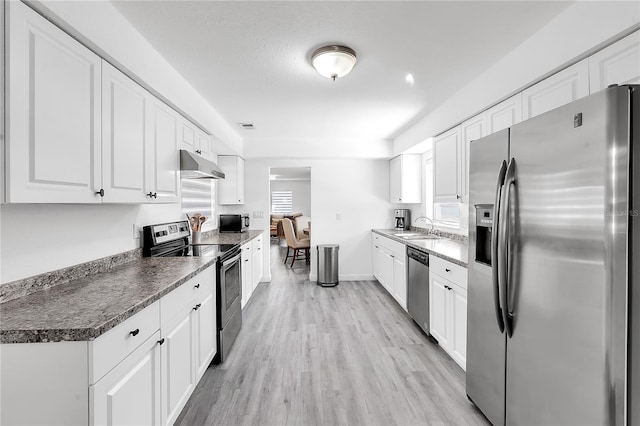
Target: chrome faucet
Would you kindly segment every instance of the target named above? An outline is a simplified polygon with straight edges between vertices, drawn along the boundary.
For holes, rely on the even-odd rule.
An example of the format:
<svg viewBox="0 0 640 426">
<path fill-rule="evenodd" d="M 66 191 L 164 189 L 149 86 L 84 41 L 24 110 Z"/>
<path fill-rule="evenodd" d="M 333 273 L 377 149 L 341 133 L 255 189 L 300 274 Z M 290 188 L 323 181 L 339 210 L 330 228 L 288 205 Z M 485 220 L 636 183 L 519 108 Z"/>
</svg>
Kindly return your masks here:
<svg viewBox="0 0 640 426">
<path fill-rule="evenodd" d="M 417 217 L 414 221 L 414 225 L 419 219 L 423 219 L 426 221 L 424 222 L 429 221 L 431 225 L 431 233 L 433 233 L 434 229 L 434 224 L 433 220 L 425 216 L 419 216 L 421 217 Z"/>
</svg>

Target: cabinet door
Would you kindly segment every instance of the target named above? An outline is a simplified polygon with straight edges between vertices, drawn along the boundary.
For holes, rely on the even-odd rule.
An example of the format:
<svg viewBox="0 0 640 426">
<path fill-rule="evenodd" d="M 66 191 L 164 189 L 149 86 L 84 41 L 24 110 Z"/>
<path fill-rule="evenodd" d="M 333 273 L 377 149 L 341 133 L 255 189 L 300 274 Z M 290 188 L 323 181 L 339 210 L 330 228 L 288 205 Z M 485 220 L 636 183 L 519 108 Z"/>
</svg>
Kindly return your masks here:
<svg viewBox="0 0 640 426">
<path fill-rule="evenodd" d="M 197 370 L 196 375 L 196 382 L 202 377 L 214 356 L 217 351 L 216 332 L 216 301 L 215 297 L 216 293 L 214 288 L 212 293 L 209 293 L 202 301 L 198 302 L 201 306 L 195 311 L 196 345 L 197 346 L 196 353 L 196 366 Z"/>
<path fill-rule="evenodd" d="M 459 167 L 460 167 L 460 149 L 461 145 L 460 132 L 460 126 L 456 127 L 434 138 L 434 203 L 460 202 L 461 198 L 461 191 Z"/>
<path fill-rule="evenodd" d="M 160 202 L 169 203 L 178 201 L 178 173 L 179 167 L 178 142 L 178 126 L 179 118 L 177 113 L 159 100 L 152 96 L 150 107 L 148 149 L 149 154 L 147 164 L 150 174 L 149 180 L 150 186 L 145 192 L 150 192 L 154 193 L 153 202 Z"/>
<path fill-rule="evenodd" d="M 196 384 L 195 373 L 195 335 L 192 306 L 190 305 L 166 325 L 161 327 L 162 337 L 164 341 L 161 346 L 162 376 L 162 421 L 164 425 L 169 425 L 174 423 L 181 410 L 186 403 Z"/>
<path fill-rule="evenodd" d="M 161 393 L 160 366 L 160 333 L 157 332 L 94 385 L 89 387 L 90 403 L 90 425 L 161 425 L 160 397 Z"/>
<path fill-rule="evenodd" d="M 194 125 L 186 120 L 182 120 L 181 127 L 180 145 L 181 149 L 187 150 L 193 152 L 195 152 L 197 148 L 196 133 L 196 129 Z"/>
<path fill-rule="evenodd" d="M 522 93 L 518 93 L 486 111 L 487 136 L 488 135 L 511 126 L 522 121 Z"/>
<path fill-rule="evenodd" d="M 455 361 L 466 371 L 466 353 L 467 331 L 467 291 L 456 285 L 451 284 L 448 293 L 450 299 L 451 313 L 451 328 L 452 332 L 450 340 L 451 347 L 450 354 Z"/>
<path fill-rule="evenodd" d="M 244 204 L 245 200 L 245 170 L 244 159 L 237 157 L 237 174 L 236 178 L 237 184 L 237 189 L 236 189 L 238 204 Z"/>
<path fill-rule="evenodd" d="M 390 203 L 398 203 L 402 202 L 401 199 L 401 157 L 399 156 L 390 160 L 389 164 L 390 184 Z"/>
<path fill-rule="evenodd" d="M 461 137 L 463 149 L 461 153 L 462 157 L 460 163 L 461 174 L 460 178 L 461 184 L 462 201 L 467 204 L 469 200 L 469 164 L 470 142 L 483 137 L 486 133 L 486 117 L 484 113 L 482 113 L 477 116 L 470 119 L 460 125 L 461 131 Z"/>
<path fill-rule="evenodd" d="M 124 202 L 143 203 L 148 200 L 145 190 L 149 185 L 146 181 L 148 177 L 145 160 L 145 143 L 146 109 L 148 94 L 143 88 L 109 64 L 103 61 L 102 72 L 102 164 L 104 196 L 103 202 Z"/>
<path fill-rule="evenodd" d="M 373 274 L 376 279 L 381 282 L 381 258 L 380 249 L 378 244 L 378 240 L 375 234 L 372 234 L 372 261 L 373 265 L 372 266 Z"/>
<path fill-rule="evenodd" d="M 379 248 L 380 272 L 380 276 L 379 280 L 385 288 L 389 294 L 393 295 L 394 291 L 393 286 L 394 273 L 393 270 L 394 264 L 393 253 L 389 251 L 382 247 Z"/>
<path fill-rule="evenodd" d="M 595 54 L 589 57 L 590 93 L 594 93 L 607 87 L 612 84 L 640 84 L 640 31 L 637 31 Z"/>
<path fill-rule="evenodd" d="M 528 119 L 541 114 L 585 96 L 589 95 L 589 73 L 588 60 L 586 59 L 555 74 L 527 89 L 522 92 L 522 110 L 523 120 Z"/>
<path fill-rule="evenodd" d="M 241 268 L 242 282 L 242 306 L 244 306 L 249 300 L 252 294 L 252 262 L 251 243 L 245 243 L 242 247 L 242 255 L 241 260 L 242 264 Z"/>
<path fill-rule="evenodd" d="M 100 134 L 101 124 L 101 59 L 97 56 L 21 2 L 6 2 L 9 7 L 8 62 L 7 79 L 8 83 L 6 183 L 8 203 L 101 203 L 101 197 L 95 193 L 101 190 Z"/>
<path fill-rule="evenodd" d="M 198 131 L 197 136 L 198 142 L 197 146 L 199 146 L 197 150 L 199 154 L 206 158 L 210 158 L 211 156 L 210 139 L 208 135 L 201 131 Z"/>
<path fill-rule="evenodd" d="M 407 310 L 407 284 L 406 261 L 405 256 L 395 254 L 393 260 L 394 260 L 393 269 L 393 280 L 394 296 L 396 300 L 405 311 Z"/>
<path fill-rule="evenodd" d="M 448 350 L 450 345 L 448 339 L 447 326 L 447 291 L 448 284 L 446 280 L 430 272 L 429 293 L 429 310 L 430 332 L 444 350 Z"/>
<path fill-rule="evenodd" d="M 225 174 L 225 180 L 218 180 L 218 200 L 219 204 L 231 205 L 244 204 L 244 160 L 236 156 L 218 156 L 218 164 Z"/>
<path fill-rule="evenodd" d="M 252 290 L 253 292 L 259 283 L 262 276 L 263 262 L 262 241 L 262 237 L 257 237 L 252 243 L 252 282 L 253 287 Z"/>
</svg>

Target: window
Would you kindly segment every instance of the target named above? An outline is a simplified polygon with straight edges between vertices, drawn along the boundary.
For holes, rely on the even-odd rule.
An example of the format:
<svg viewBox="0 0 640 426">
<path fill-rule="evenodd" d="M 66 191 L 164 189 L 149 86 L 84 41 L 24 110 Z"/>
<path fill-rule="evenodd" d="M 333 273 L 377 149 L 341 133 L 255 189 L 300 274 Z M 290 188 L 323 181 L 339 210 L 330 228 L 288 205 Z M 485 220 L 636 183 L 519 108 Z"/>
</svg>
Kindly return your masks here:
<svg viewBox="0 0 640 426">
<path fill-rule="evenodd" d="M 463 204 L 453 203 L 449 204 L 437 203 L 434 206 L 435 219 L 437 224 L 450 227 L 460 228 L 461 219 L 460 214 L 460 209 Z"/>
<path fill-rule="evenodd" d="M 283 214 L 292 213 L 292 204 L 293 206 L 292 197 L 292 191 L 272 191 L 271 196 L 271 208 L 273 214 Z"/>
<path fill-rule="evenodd" d="M 181 179 L 181 199 L 183 218 L 185 221 L 187 213 L 190 217 L 199 212 L 202 216 L 206 216 L 208 219 L 203 226 L 203 230 L 215 229 L 217 226 L 215 214 L 215 204 L 213 201 L 215 198 L 215 185 L 213 179 Z"/>
</svg>

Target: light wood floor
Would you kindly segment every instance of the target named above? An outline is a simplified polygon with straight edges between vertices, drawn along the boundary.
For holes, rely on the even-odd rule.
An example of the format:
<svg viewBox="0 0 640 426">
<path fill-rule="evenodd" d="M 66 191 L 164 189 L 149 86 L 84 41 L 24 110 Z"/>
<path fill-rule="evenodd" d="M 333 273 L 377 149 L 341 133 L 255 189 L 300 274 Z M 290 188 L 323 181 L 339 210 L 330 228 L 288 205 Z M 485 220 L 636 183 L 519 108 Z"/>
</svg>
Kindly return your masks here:
<svg viewBox="0 0 640 426">
<path fill-rule="evenodd" d="M 465 398 L 464 373 L 436 344 L 431 342 L 377 282 L 362 281 L 344 282 L 333 288 L 323 288 L 308 280 L 309 268 L 301 261 L 296 261 L 293 269 L 282 264 L 285 250 L 272 243 L 271 248 L 272 283 L 260 283 L 243 313 L 243 327 L 227 360 L 221 366 L 210 366 L 177 421 L 179 425 L 488 425 L 482 414 Z"/>
</svg>

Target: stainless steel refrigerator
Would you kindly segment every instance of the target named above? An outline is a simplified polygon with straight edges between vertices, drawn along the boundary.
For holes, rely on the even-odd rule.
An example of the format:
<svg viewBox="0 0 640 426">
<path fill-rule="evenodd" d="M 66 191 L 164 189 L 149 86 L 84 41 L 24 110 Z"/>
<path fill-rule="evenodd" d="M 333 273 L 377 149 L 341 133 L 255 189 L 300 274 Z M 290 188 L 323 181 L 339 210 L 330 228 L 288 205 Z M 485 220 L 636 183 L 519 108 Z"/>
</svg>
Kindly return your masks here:
<svg viewBox="0 0 640 426">
<path fill-rule="evenodd" d="M 467 395 L 494 425 L 640 425 L 640 313 L 638 308 L 640 263 L 640 181 L 636 176 L 640 174 L 640 86 L 612 87 L 470 143 L 469 285 L 468 293 Z"/>
</svg>

